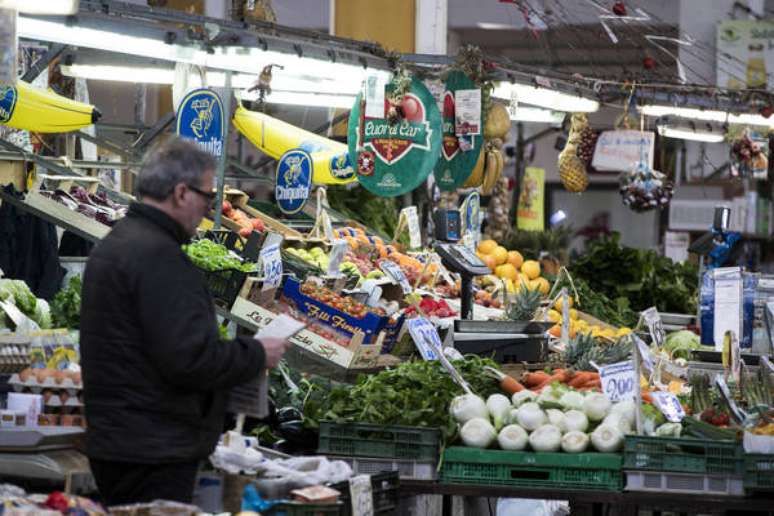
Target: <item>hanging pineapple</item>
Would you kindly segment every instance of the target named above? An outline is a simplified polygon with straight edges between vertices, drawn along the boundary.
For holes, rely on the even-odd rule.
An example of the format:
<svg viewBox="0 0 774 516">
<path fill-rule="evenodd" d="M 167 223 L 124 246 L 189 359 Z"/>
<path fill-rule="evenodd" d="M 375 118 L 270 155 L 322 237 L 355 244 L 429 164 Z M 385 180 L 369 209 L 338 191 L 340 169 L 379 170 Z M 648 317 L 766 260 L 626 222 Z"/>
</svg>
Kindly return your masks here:
<svg viewBox="0 0 774 516">
<path fill-rule="evenodd" d="M 589 180 L 586 168 L 586 165 L 582 159 L 578 157 L 578 147 L 581 142 L 582 136 L 584 129 L 588 128 L 588 121 L 585 114 L 580 113 L 572 114 L 570 133 L 564 149 L 559 155 L 558 164 L 560 179 L 565 189 L 571 192 L 578 193 L 585 191 L 588 186 Z"/>
</svg>

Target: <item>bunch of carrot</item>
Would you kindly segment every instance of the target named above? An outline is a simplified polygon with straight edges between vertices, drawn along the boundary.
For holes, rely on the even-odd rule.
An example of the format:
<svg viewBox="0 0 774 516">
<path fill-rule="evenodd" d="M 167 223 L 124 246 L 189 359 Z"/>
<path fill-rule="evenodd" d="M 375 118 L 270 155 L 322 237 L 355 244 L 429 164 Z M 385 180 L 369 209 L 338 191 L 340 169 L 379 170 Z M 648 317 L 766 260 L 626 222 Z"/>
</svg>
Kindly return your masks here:
<svg viewBox="0 0 774 516">
<path fill-rule="evenodd" d="M 578 390 L 588 390 L 601 388 L 600 376 L 598 372 L 578 371 L 574 371 L 570 369 L 556 368 L 550 373 L 543 371 L 527 372 L 522 376 L 521 383 L 527 388 L 534 391 L 538 391 L 555 382 L 563 383 Z"/>
</svg>

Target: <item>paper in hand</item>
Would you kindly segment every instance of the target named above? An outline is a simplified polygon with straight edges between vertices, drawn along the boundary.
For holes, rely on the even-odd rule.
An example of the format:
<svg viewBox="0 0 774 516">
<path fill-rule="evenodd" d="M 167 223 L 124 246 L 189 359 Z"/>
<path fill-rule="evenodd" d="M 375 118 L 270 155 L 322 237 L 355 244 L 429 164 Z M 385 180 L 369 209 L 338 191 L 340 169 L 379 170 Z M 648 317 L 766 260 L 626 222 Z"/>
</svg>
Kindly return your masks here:
<svg viewBox="0 0 774 516">
<path fill-rule="evenodd" d="M 304 328 L 306 324 L 295 319 L 285 314 L 281 314 L 270 322 L 268 325 L 262 328 L 255 334 L 255 338 L 260 340 L 262 338 L 278 338 L 286 340 Z"/>
</svg>

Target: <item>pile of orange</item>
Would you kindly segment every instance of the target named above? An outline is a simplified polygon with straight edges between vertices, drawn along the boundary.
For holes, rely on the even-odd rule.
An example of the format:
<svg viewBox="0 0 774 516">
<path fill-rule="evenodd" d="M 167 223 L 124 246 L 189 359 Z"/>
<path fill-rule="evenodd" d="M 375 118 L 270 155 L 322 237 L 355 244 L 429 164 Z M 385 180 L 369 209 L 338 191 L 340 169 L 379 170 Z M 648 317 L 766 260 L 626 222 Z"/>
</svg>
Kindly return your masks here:
<svg viewBox="0 0 774 516">
<path fill-rule="evenodd" d="M 508 250 L 492 239 L 480 241 L 476 253 L 498 278 L 510 283 L 513 289 L 524 288 L 531 290 L 538 290 L 544 294 L 548 294 L 550 287 L 548 280 L 542 277 L 540 263 L 534 260 L 525 260 L 520 252 L 516 250 Z"/>
</svg>

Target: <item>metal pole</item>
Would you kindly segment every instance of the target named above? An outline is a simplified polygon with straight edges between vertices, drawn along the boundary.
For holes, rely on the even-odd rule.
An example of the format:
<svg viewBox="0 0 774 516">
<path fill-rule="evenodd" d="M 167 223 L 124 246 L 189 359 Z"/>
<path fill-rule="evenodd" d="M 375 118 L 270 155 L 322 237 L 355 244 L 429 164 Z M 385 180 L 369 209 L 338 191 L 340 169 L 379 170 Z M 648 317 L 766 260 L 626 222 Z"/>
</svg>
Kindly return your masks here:
<svg viewBox="0 0 774 516">
<path fill-rule="evenodd" d="M 228 153 L 229 130 L 231 119 L 231 103 L 232 89 L 231 87 L 232 71 L 225 71 L 225 83 L 223 95 L 224 137 L 222 153 L 218 162 L 218 167 L 216 179 L 216 187 L 217 191 L 216 200 L 216 205 L 214 211 L 214 227 L 216 230 L 221 228 L 222 208 L 224 193 L 225 171 Z"/>
</svg>

